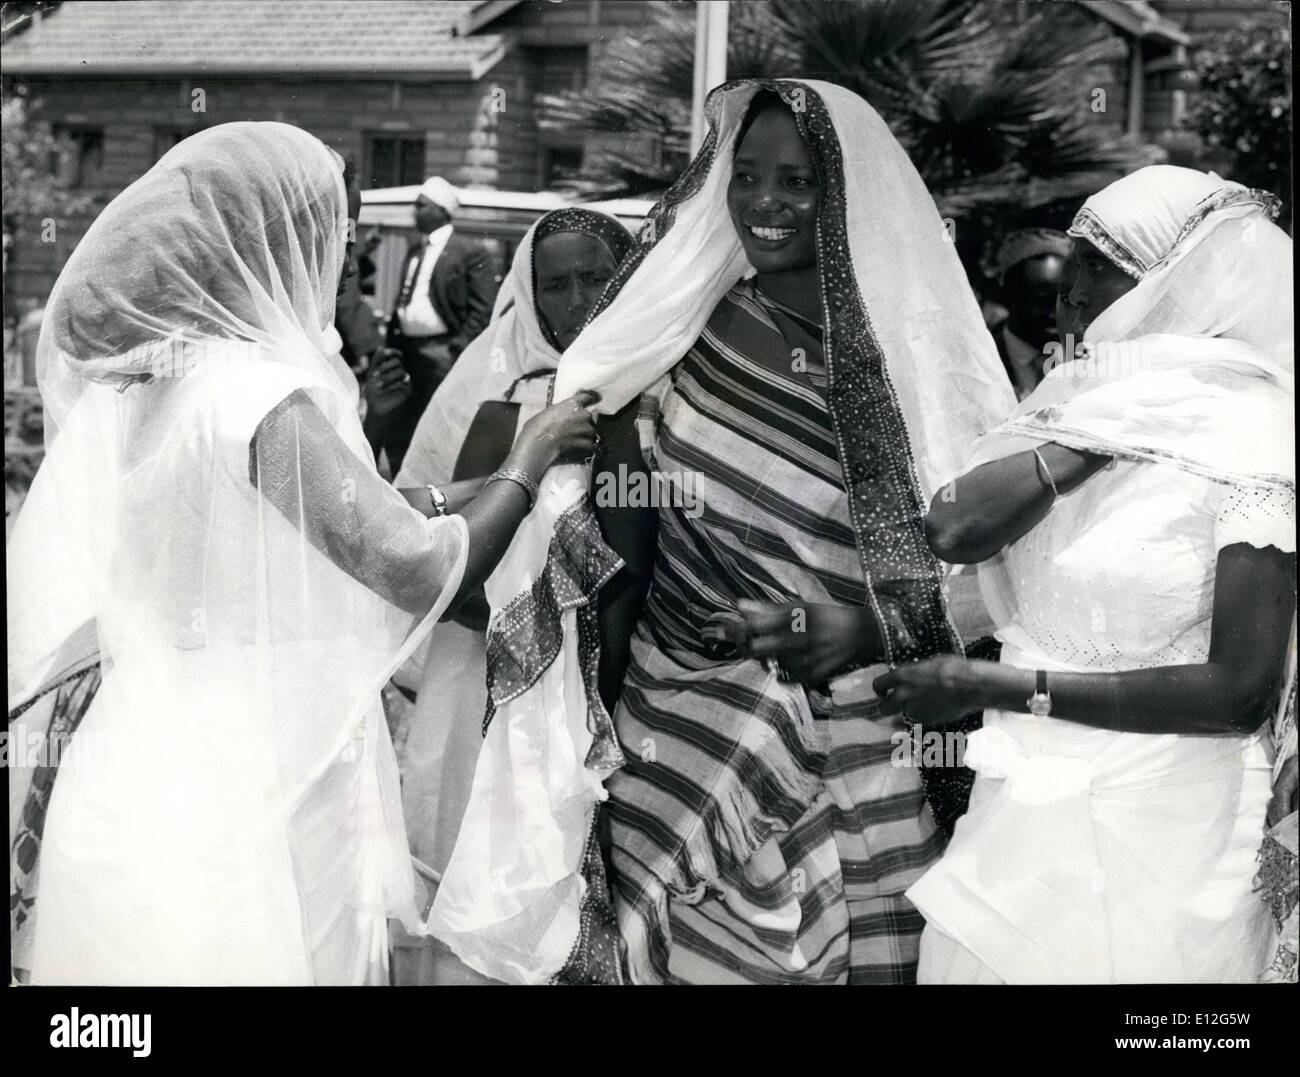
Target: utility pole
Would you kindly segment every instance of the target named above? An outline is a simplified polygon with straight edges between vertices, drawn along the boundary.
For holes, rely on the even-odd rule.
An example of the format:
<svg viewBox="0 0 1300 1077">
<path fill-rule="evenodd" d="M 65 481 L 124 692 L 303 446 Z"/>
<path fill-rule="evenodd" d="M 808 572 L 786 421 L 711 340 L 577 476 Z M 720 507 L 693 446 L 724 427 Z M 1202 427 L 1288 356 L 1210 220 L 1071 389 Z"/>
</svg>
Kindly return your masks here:
<svg viewBox="0 0 1300 1077">
<path fill-rule="evenodd" d="M 704 112 L 704 103 L 708 92 L 726 80 L 728 0 L 696 0 L 696 30 L 690 152 L 693 157 L 702 144 L 707 128 Z"/>
</svg>

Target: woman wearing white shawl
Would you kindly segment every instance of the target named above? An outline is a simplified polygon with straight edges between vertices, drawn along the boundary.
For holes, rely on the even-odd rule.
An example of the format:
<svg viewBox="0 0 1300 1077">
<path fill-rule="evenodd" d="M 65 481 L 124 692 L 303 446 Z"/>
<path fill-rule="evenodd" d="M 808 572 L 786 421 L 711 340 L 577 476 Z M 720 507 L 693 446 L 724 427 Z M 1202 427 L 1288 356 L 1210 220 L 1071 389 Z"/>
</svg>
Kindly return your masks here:
<svg viewBox="0 0 1300 1077">
<path fill-rule="evenodd" d="M 350 232 L 341 158 L 304 131 L 279 123 L 232 123 L 188 138 L 104 209 L 61 273 L 47 308 L 37 355 L 49 447 L 9 545 L 10 714 L 99 660 L 103 682 L 60 765 L 45 823 L 32 969 L 33 982 L 123 984 L 353 984 L 386 982 L 388 916 L 419 926 L 390 738 L 379 705 L 379 689 L 457 595 L 489 571 L 530 501 L 519 482 L 496 482 L 460 516 L 426 520 L 378 477 L 358 420 L 356 385 L 330 328 Z M 534 446 L 531 461 L 515 452 L 513 463 L 534 482 L 560 453 L 590 451 L 592 420 L 570 405 L 547 412 L 520 441 Z"/>
<path fill-rule="evenodd" d="M 1265 723 L 1278 703 L 1295 601 L 1292 243 L 1272 222 L 1277 199 L 1198 171 L 1157 165 L 1119 180 L 1085 202 L 1069 233 L 1075 238 L 1057 315 L 1063 334 L 1082 333 L 1084 354 L 1058 365 L 1008 421 L 984 441 L 948 499 L 935 501 L 928 522 L 936 550 L 952 560 L 978 562 L 982 590 L 1003 642 L 1002 665 L 941 659 L 899 669 L 877 681 L 891 708 L 933 725 L 973 706 L 989 708 L 965 755 L 978 774 L 970 805 L 942 861 L 908 892 L 927 917 L 920 974 L 924 982 L 1210 982 L 1255 980 L 1262 970 L 1271 933 L 1266 908 L 1250 891 L 1270 793 L 1271 748 Z"/>
<path fill-rule="evenodd" d="M 552 211 L 538 220 L 521 239 L 509 275 L 498 293 L 490 326 L 468 346 L 433 396 L 416 429 L 394 486 L 423 498 L 426 483 L 445 488 L 452 483 L 458 457 L 480 405 L 491 400 L 518 403 L 521 423 L 545 407 L 560 355 L 599 298 L 602 289 L 632 245 L 632 237 L 616 219 L 580 206 Z M 441 874 L 448 863 L 466 806 L 482 736 L 482 722 L 487 702 L 485 633 L 483 627 L 448 620 L 434 627 L 427 645 L 400 677 L 419 686 L 408 735 L 399 753 L 403 801 L 412 852 L 429 880 Z M 595 247 L 578 247 L 583 258 L 563 264 L 565 288 L 559 289 L 556 331 L 541 312 L 537 293 L 538 269 L 550 272 L 554 236 L 583 236 L 595 241 Z M 422 969 L 401 971 L 398 982 L 464 979 L 464 970 L 451 968 L 435 951 L 423 957 Z M 549 279 L 543 285 L 555 292 L 555 283 Z"/>
<path fill-rule="evenodd" d="M 807 80 L 729 83 L 709 95 L 710 130 L 700 154 L 651 215 L 638 248 L 613 283 L 622 286 L 562 357 L 554 391 L 557 399 L 590 382 L 602 392 L 601 410 L 615 411 L 656 383 L 686 356 L 723 300 L 753 268 L 726 204 L 738 134 L 754 95 L 764 89 L 781 99 L 816 165 L 822 197 L 802 240 L 815 238 L 818 252 L 817 321 L 825 326 L 826 403 L 818 405 L 839 433 L 842 490 L 838 503 L 847 545 L 842 565 L 865 597 L 856 610 L 888 661 L 960 649 L 941 594 L 942 568 L 923 543 L 923 506 L 983 433 L 1007 415 L 1015 403 L 947 232 L 915 169 L 882 120 L 862 99 L 840 87 Z M 433 907 L 430 928 L 473 967 L 510 982 L 543 983 L 582 949 L 584 887 L 578 872 L 604 779 L 625 762 L 596 691 L 590 612 L 597 588 L 611 570 L 591 523 L 587 475 L 563 468 L 549 476 L 537 507 L 486 588 L 495 616 L 488 634 L 490 719 L 462 831 Z M 776 825 L 753 818 L 726 765 L 709 795 L 740 807 L 735 843 L 689 834 L 628 886 L 616 880 L 619 917 L 634 981 L 661 980 L 669 894 L 697 901 L 722 881 L 709 867 L 712 856 L 773 871 Z M 812 722 L 803 686 L 781 683 L 754 657 L 724 665 L 746 679 L 757 674 L 784 736 L 818 738 L 825 724 Z M 916 771 L 901 767 L 899 779 L 899 842 L 937 852 Z M 848 978 L 847 954 L 800 964 L 797 954 L 782 957 L 790 979 Z M 779 929 L 798 935 L 799 881 L 785 873 Z M 671 764 L 666 748 L 625 739 L 624 749 L 648 766 Z M 915 959 L 915 929 L 911 948 L 886 975 L 903 977 Z M 845 689 L 865 706 L 871 695 L 860 675 Z M 890 731 L 882 726 L 871 736 L 888 760 Z M 771 729 L 760 719 L 747 726 L 754 737 L 771 737 Z M 713 494 L 700 490 L 706 520 Z"/>
</svg>

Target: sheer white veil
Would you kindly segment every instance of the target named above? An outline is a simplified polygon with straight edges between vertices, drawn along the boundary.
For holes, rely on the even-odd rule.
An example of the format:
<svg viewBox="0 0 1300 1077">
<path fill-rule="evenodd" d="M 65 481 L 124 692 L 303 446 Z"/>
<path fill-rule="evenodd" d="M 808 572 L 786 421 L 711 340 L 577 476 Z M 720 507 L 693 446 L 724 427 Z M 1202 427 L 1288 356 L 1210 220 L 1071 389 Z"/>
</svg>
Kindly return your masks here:
<svg viewBox="0 0 1300 1077">
<path fill-rule="evenodd" d="M 1294 487 L 1294 318 L 1292 240 L 1270 220 L 1279 209 L 1276 197 L 1206 173 L 1174 166 L 1149 166 L 1116 181 L 1084 202 L 1069 232 L 1090 241 L 1138 282 L 1087 326 L 1082 357 L 1049 365 L 1049 374 L 1006 423 L 982 442 L 971 467 L 1047 440 L 1128 458 L 1169 462 L 1193 473 L 1244 486 Z"/>
<path fill-rule="evenodd" d="M 61 273 L 48 303 L 38 346 L 38 380 L 46 410 L 48 444 L 89 382 L 122 384 L 147 377 L 174 377 L 203 359 L 205 341 L 238 341 L 260 346 L 264 358 L 297 366 L 314 378 L 339 371 L 327 358 L 337 350 L 332 340 L 336 287 L 347 240 L 346 199 L 339 156 L 303 130 L 281 123 L 229 123 L 187 138 L 113 201 L 96 220 Z M 354 389 L 340 374 L 340 390 L 349 395 Z"/>
<path fill-rule="evenodd" d="M 174 850 L 148 895 L 131 895 L 160 919 L 192 905 L 194 893 L 266 934 L 254 955 L 201 948 L 190 961 L 213 961 L 212 968 L 169 969 L 163 943 L 155 954 L 157 982 L 355 982 L 355 951 L 326 937 L 356 925 L 338 906 L 418 922 L 390 740 L 377 706 L 381 684 L 430 630 L 459 584 L 466 542 L 463 520 L 426 521 L 378 477 L 358 419 L 356 381 L 338 355 L 332 322 L 348 227 L 341 158 L 308 133 L 280 123 L 230 123 L 196 134 L 176 147 L 105 209 L 74 252 L 52 292 L 38 347 L 38 380 L 46 410 L 48 451 L 15 527 L 8 552 L 11 712 L 92 661 L 104 660 L 104 682 L 78 737 L 104 736 L 105 750 L 141 783 L 112 801 L 128 813 L 173 786 L 174 809 L 142 813 L 140 851 Z M 304 962 L 304 938 L 317 950 Z"/>
<path fill-rule="evenodd" d="M 37 376 L 44 412 L 45 441 L 52 461 L 77 457 L 86 496 L 98 502 L 99 521 L 85 523 L 99 532 L 110 523 L 106 492 L 116 480 L 110 469 L 131 397 L 110 397 L 102 390 L 182 378 L 197 368 L 249 359 L 295 366 L 301 378 L 337 390 L 345 400 L 356 385 L 343 380 L 332 328 L 336 286 L 346 244 L 346 197 L 339 156 L 301 129 L 279 123 L 230 123 L 186 139 L 110 203 L 92 225 L 61 272 L 46 307 L 37 349 Z M 74 574 L 23 571 L 21 541 L 10 549 L 11 617 L 26 579 L 39 588 L 25 619 L 32 627 L 10 650 L 10 705 L 19 705 L 93 659 L 98 644 L 85 628 L 92 615 L 93 598 Z M 23 536 L 41 532 L 42 562 L 74 567 L 80 559 L 70 545 L 77 528 L 51 516 L 43 528 L 33 520 L 45 500 L 38 495 L 25 510 Z M 90 442 L 53 451 L 62 430 L 87 392 L 92 393 L 79 434 Z M 62 500 L 70 514 L 79 494 L 67 489 Z M 54 658 L 53 666 L 32 666 L 43 658 Z M 104 470 L 91 481 L 91 463 Z"/>
</svg>

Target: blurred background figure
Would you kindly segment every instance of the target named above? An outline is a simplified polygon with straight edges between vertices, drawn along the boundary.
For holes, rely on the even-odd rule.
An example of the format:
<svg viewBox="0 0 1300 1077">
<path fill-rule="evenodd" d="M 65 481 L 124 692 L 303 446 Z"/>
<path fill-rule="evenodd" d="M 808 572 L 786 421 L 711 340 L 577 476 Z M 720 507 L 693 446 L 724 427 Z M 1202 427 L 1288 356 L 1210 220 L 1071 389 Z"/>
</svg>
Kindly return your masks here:
<svg viewBox="0 0 1300 1077">
<path fill-rule="evenodd" d="M 350 250 L 336 300 L 335 327 L 342 340 L 342 356 L 359 378 L 363 376 L 371 356 L 378 348 L 381 342 L 380 327 L 375 312 L 365 300 L 360 287 L 360 262 L 356 254 Z M 356 221 L 360 211 L 360 194 L 354 159 L 347 156 L 344 160 L 344 178 L 348 199 L 351 235 L 355 235 Z"/>
<path fill-rule="evenodd" d="M 337 299 L 335 318 L 335 326 L 343 341 L 342 357 L 360 377 L 364 372 L 369 358 L 381 344 L 379 322 L 359 288 L 359 277 L 355 258 L 347 266 L 341 290 Z"/>
<path fill-rule="evenodd" d="M 377 267 L 375 255 L 382 241 L 381 232 L 375 227 L 367 232 L 362 248 L 357 252 L 358 284 L 360 293 L 369 300 L 373 302 L 376 295 Z"/>
<path fill-rule="evenodd" d="M 1045 227 L 1014 232 L 1005 237 L 998 250 L 996 261 L 1003 302 L 1009 315 L 993 332 L 998 349 L 1018 399 L 1023 400 L 1043 378 L 1047 345 L 1057 340 L 1055 307 L 1066 258 L 1070 250 L 1070 239 L 1063 233 Z"/>
<path fill-rule="evenodd" d="M 442 177 L 431 177 L 422 185 L 415 201 L 415 218 L 419 239 L 411 248 L 401 270 L 402 286 L 388 326 L 387 342 L 399 357 L 410 386 L 409 397 L 384 415 L 373 415 L 368 423 L 372 446 L 386 453 L 392 473 L 397 472 L 420 417 L 436 389 L 467 344 L 482 332 L 489 322 L 497 285 L 490 252 L 479 243 L 456 235 L 452 220 L 460 205 L 454 188 Z M 383 352 L 380 361 L 393 357 Z"/>
</svg>

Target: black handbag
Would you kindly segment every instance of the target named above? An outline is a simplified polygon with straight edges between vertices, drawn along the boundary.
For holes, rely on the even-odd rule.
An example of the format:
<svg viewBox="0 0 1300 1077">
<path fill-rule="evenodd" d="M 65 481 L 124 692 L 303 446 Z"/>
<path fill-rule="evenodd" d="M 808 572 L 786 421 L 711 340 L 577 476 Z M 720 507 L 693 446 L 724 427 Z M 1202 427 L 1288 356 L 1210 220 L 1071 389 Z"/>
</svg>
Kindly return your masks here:
<svg viewBox="0 0 1300 1077">
<path fill-rule="evenodd" d="M 524 381 L 553 375 L 553 370 L 543 369 L 523 375 L 510 385 L 502 401 L 489 400 L 480 404 L 467 432 L 453 469 L 452 482 L 489 476 L 500 467 L 512 449 L 518 425 L 520 404 L 511 400 L 518 385 Z"/>
<path fill-rule="evenodd" d="M 487 477 L 500 467 L 512 449 L 518 426 L 520 404 L 510 400 L 520 382 L 554 374 L 553 370 L 543 369 L 520 376 L 507 390 L 505 400 L 489 400 L 480 404 L 467 432 L 453 468 L 452 482 Z M 490 611 L 482 588 L 463 600 L 457 608 L 444 616 L 444 620 L 453 620 L 465 627 L 477 631 L 486 631 Z"/>
</svg>

